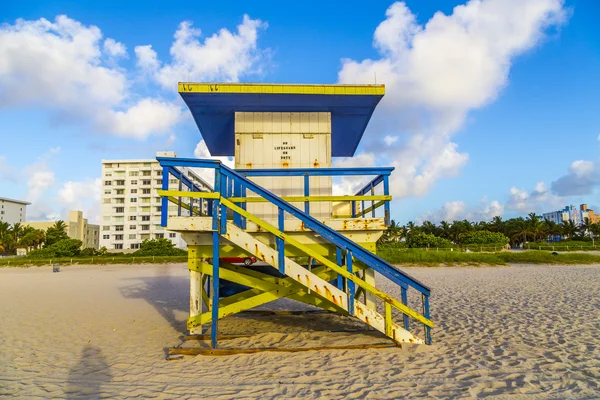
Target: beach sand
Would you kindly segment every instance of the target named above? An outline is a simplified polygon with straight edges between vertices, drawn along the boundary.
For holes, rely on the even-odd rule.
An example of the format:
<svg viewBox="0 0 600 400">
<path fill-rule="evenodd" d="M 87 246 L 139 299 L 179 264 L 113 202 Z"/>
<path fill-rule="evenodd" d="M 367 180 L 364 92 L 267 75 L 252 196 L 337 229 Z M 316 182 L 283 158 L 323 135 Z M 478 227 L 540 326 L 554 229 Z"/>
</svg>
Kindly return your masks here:
<svg viewBox="0 0 600 400">
<path fill-rule="evenodd" d="M 185 264 L 176 265 L 108 266 L 63 266 L 61 273 L 52 273 L 50 267 L 20 269 L 0 268 L 0 396 L 23 398 L 295 398 L 350 398 L 391 399 L 405 396 L 427 398 L 600 398 L 600 266 L 539 266 L 408 268 L 408 272 L 432 287 L 433 345 L 402 349 L 329 350 L 294 353 L 267 352 L 219 357 L 196 356 L 174 361 L 165 361 L 166 349 L 180 345 L 189 305 L 188 275 Z M 304 316 L 235 316 L 220 321 L 220 333 L 257 333 L 252 337 L 222 342 L 223 346 L 241 347 L 339 345 L 387 342 L 381 335 L 367 331 L 352 334 L 340 331 L 366 328 L 350 319 L 326 314 Z M 383 282 L 379 285 L 399 297 L 393 286 Z M 290 303 L 278 302 L 274 308 L 288 307 Z"/>
</svg>

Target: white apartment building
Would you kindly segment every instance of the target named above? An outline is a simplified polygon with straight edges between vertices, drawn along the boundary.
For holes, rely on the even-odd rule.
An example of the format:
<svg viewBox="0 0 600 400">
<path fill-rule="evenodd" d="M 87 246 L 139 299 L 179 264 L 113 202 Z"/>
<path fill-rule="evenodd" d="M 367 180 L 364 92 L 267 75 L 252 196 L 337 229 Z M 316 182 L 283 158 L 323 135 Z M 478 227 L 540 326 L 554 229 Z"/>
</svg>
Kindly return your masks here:
<svg viewBox="0 0 600 400">
<path fill-rule="evenodd" d="M 0 197 L 0 222 L 5 222 L 13 225 L 16 223 L 23 223 L 26 219 L 26 206 L 31 204 L 31 203 L 23 201 Z"/>
<path fill-rule="evenodd" d="M 161 209 L 162 199 L 156 192 L 162 188 L 162 168 L 156 159 L 140 159 L 138 160 L 102 160 L 102 175 L 100 247 L 105 247 L 110 251 L 134 251 L 140 248 L 140 244 L 147 239 L 166 238 L 172 241 L 178 248 L 187 248 L 179 233 L 166 231 L 161 225 Z M 211 188 L 208 184 L 197 175 L 187 168 L 178 169 L 201 188 Z M 169 182 L 169 190 L 179 190 L 179 179 L 171 176 Z M 170 203 L 168 211 L 170 216 L 177 216 L 179 207 L 175 204 Z M 176 157 L 175 152 L 158 152 L 156 156 L 171 157 Z M 190 214 L 183 208 L 180 215 L 185 216 Z M 181 190 L 188 191 L 184 185 Z"/>
</svg>

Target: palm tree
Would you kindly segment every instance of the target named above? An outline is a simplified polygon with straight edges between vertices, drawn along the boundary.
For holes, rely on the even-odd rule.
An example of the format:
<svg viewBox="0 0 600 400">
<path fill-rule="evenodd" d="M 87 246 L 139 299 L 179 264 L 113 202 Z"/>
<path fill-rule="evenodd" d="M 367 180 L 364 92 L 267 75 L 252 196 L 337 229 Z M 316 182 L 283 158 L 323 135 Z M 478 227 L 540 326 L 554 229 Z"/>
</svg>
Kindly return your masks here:
<svg viewBox="0 0 600 400">
<path fill-rule="evenodd" d="M 591 226 L 592 225 L 590 219 L 587 217 L 585 217 L 583 222 L 579 229 L 582 236 L 582 237 L 589 236 L 591 239 L 592 237 Z"/>
<path fill-rule="evenodd" d="M 451 238 L 451 226 L 448 222 L 444 221 L 441 221 L 440 223 L 439 234 L 440 232 L 440 237 L 450 240 Z"/>
<path fill-rule="evenodd" d="M 420 228 L 419 227 L 415 225 L 413 221 L 409 221 L 406 226 L 405 229 L 406 235 L 407 237 L 414 234 L 418 233 L 420 230 Z"/>
<path fill-rule="evenodd" d="M 66 233 L 67 226 L 63 220 L 58 220 L 60 221 L 56 221 L 54 225 L 51 228 L 57 231 L 58 232 L 62 232 Z"/>
<path fill-rule="evenodd" d="M 452 234 L 452 241 L 457 244 L 460 243 L 461 238 L 464 234 L 469 232 L 473 230 L 472 224 L 467 220 L 463 220 L 461 221 L 453 221 L 451 228 Z"/>
<path fill-rule="evenodd" d="M 421 229 L 424 233 L 429 234 L 437 235 L 438 228 L 432 223 L 429 221 L 424 221 L 422 225 L 421 224 Z"/>
<path fill-rule="evenodd" d="M 381 238 L 381 242 L 384 243 L 397 242 L 399 241 L 402 234 L 402 229 L 400 225 L 394 220 L 391 220 L 391 222 L 387 229 Z"/>
<path fill-rule="evenodd" d="M 543 228 L 543 224 L 539 217 L 534 212 L 528 214 L 528 219 L 526 220 L 527 226 L 529 232 L 533 237 L 533 242 L 537 241 L 538 236 L 542 235 L 544 231 Z"/>
<path fill-rule="evenodd" d="M 529 231 L 528 227 L 525 221 L 522 217 L 518 217 L 508 221 L 508 236 L 511 240 L 511 244 L 514 245 L 521 243 L 525 244 Z"/>
<path fill-rule="evenodd" d="M 568 238 L 571 238 L 576 235 L 578 229 L 573 220 L 566 220 L 568 221 L 563 221 L 561 226 L 562 230 L 562 234 Z"/>
<path fill-rule="evenodd" d="M 492 220 L 488 225 L 488 230 L 492 231 L 493 232 L 503 232 L 504 228 L 504 224 L 505 225 L 500 216 L 495 216 Z"/>
</svg>

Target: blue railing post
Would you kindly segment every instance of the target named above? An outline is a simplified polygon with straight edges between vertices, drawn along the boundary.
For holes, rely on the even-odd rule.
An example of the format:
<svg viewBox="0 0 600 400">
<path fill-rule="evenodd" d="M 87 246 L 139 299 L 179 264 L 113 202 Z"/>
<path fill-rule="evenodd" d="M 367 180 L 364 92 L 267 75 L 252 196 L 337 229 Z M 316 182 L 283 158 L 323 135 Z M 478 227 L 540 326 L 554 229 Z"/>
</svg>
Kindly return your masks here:
<svg viewBox="0 0 600 400">
<path fill-rule="evenodd" d="M 178 175 L 179 180 L 178 185 L 178 191 L 182 192 L 182 186 L 183 182 L 182 179 L 183 173 L 180 171 Z M 181 216 L 182 202 L 182 197 L 180 196 L 178 196 L 178 216 Z"/>
<path fill-rule="evenodd" d="M 215 231 L 213 233 L 213 277 L 212 284 L 213 288 L 212 303 L 212 314 L 211 337 L 211 344 L 213 348 L 217 348 L 218 327 L 219 291 L 219 253 L 220 247 L 219 239 L 220 237 L 219 232 Z"/>
<path fill-rule="evenodd" d="M 429 295 L 423 294 L 422 293 L 423 305 L 423 316 L 428 319 L 430 319 L 429 300 Z M 428 326 L 424 325 L 425 329 L 425 338 L 426 344 L 430 345 L 432 341 L 431 336 L 431 328 Z"/>
<path fill-rule="evenodd" d="M 194 216 L 194 199 L 195 198 L 191 197 L 189 199 L 189 216 Z M 189 188 L 191 193 L 195 192 L 196 187 L 193 185 Z"/>
<path fill-rule="evenodd" d="M 389 200 L 385 200 L 384 205 L 384 212 L 385 226 L 390 226 L 391 222 L 390 207 L 390 202 Z M 389 194 L 389 176 L 385 175 L 383 179 L 384 189 L 384 195 L 388 196 Z"/>
<path fill-rule="evenodd" d="M 221 172 L 221 196 L 226 198 L 230 197 L 230 183 L 232 180 L 225 174 Z M 225 234 L 227 230 L 227 209 L 222 203 L 220 206 L 220 230 L 219 230 L 221 234 Z"/>
<path fill-rule="evenodd" d="M 405 288 L 401 288 L 401 300 L 404 305 L 408 305 L 407 293 L 407 289 Z M 409 318 L 405 313 L 403 316 L 404 327 L 407 331 L 409 328 Z"/>
<path fill-rule="evenodd" d="M 308 197 L 309 195 L 310 197 L 310 186 L 309 188 L 310 182 L 310 178 L 308 174 L 307 173 L 304 177 L 304 196 Z M 310 203 L 307 199 L 304 203 L 305 212 L 306 214 L 310 214 Z"/>
<path fill-rule="evenodd" d="M 356 218 L 356 201 L 351 201 L 351 212 L 352 218 Z"/>
<path fill-rule="evenodd" d="M 212 228 L 215 232 L 219 230 L 219 215 L 220 203 L 219 199 L 212 199 L 212 213 L 211 213 L 213 220 Z M 221 194 L 221 173 L 220 168 L 215 168 L 214 192 Z"/>
<path fill-rule="evenodd" d="M 279 270 L 281 274 L 285 274 L 285 241 L 281 238 L 277 237 L 276 241 L 278 254 L 278 264 Z M 282 232 L 284 232 L 284 223 L 285 217 L 284 212 L 282 208 L 278 208 L 278 229 Z"/>
<path fill-rule="evenodd" d="M 336 259 L 337 265 L 342 266 L 343 266 L 342 248 L 336 247 Z M 344 277 L 339 274 L 337 276 L 337 286 L 339 290 L 344 290 Z"/>
<path fill-rule="evenodd" d="M 354 310 L 355 288 L 355 283 L 349 279 L 347 279 L 348 297 L 348 311 L 350 315 L 354 315 Z M 352 253 L 349 249 L 346 254 L 346 265 L 348 272 L 353 273 L 352 257 Z"/>
<path fill-rule="evenodd" d="M 167 227 L 168 219 L 168 196 L 163 196 L 161 199 L 161 227 Z M 162 190 L 168 190 L 169 180 L 169 173 L 170 167 L 164 166 L 162 174 Z"/>
<path fill-rule="evenodd" d="M 234 181 L 234 197 L 240 197 L 241 195 L 241 184 Z M 240 214 L 234 212 L 234 224 L 239 227 L 241 228 L 242 227 L 241 220 L 242 219 Z M 241 203 L 234 203 L 239 206 L 240 206 Z"/>
<path fill-rule="evenodd" d="M 242 183 L 240 183 L 241 189 L 241 196 L 242 198 L 246 198 L 246 186 Z M 244 217 L 241 218 L 242 225 L 242 229 L 246 229 L 246 227 L 247 219 Z M 241 206 L 241 208 L 245 211 L 247 207 L 247 203 L 245 202 L 243 202 Z"/>
<path fill-rule="evenodd" d="M 371 202 L 372 213 L 372 217 L 375 218 L 375 202 L 373 199 Z M 375 194 L 375 189 L 373 184 L 372 182 L 370 187 L 371 191 L 371 196 L 374 196 Z"/>
</svg>

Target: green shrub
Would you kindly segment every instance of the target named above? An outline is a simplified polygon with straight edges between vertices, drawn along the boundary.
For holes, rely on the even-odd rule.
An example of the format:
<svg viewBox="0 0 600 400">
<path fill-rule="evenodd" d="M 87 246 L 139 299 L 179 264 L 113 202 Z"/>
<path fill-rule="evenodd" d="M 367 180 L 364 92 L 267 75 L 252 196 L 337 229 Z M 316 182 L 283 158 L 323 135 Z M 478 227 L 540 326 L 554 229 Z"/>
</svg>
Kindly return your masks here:
<svg viewBox="0 0 600 400">
<path fill-rule="evenodd" d="M 97 256 L 99 255 L 99 251 L 93 248 L 86 248 L 82 250 L 81 249 L 80 256 L 84 257 L 93 256 Z"/>
<path fill-rule="evenodd" d="M 175 248 L 174 244 L 170 240 L 162 238 L 158 238 L 160 239 L 144 240 L 140 246 L 140 249 L 133 253 L 136 256 L 180 256 L 187 255 L 187 251 L 181 249 Z"/>
<path fill-rule="evenodd" d="M 75 239 L 62 239 L 55 243 L 42 249 L 36 250 L 31 251 L 28 255 L 28 257 L 33 258 L 44 258 L 67 257 L 72 257 L 80 255 L 81 251 L 82 241 Z"/>
<path fill-rule="evenodd" d="M 407 238 L 407 246 L 413 248 L 428 248 L 426 247 L 435 248 L 447 248 L 452 247 L 452 242 L 446 239 L 438 237 L 432 234 L 420 233 L 416 233 L 411 235 Z"/>
<path fill-rule="evenodd" d="M 510 239 L 503 234 L 499 232 L 492 232 L 485 230 L 478 231 L 469 232 L 463 235 L 460 240 L 462 245 L 496 245 L 503 246 L 509 243 Z"/>
</svg>

